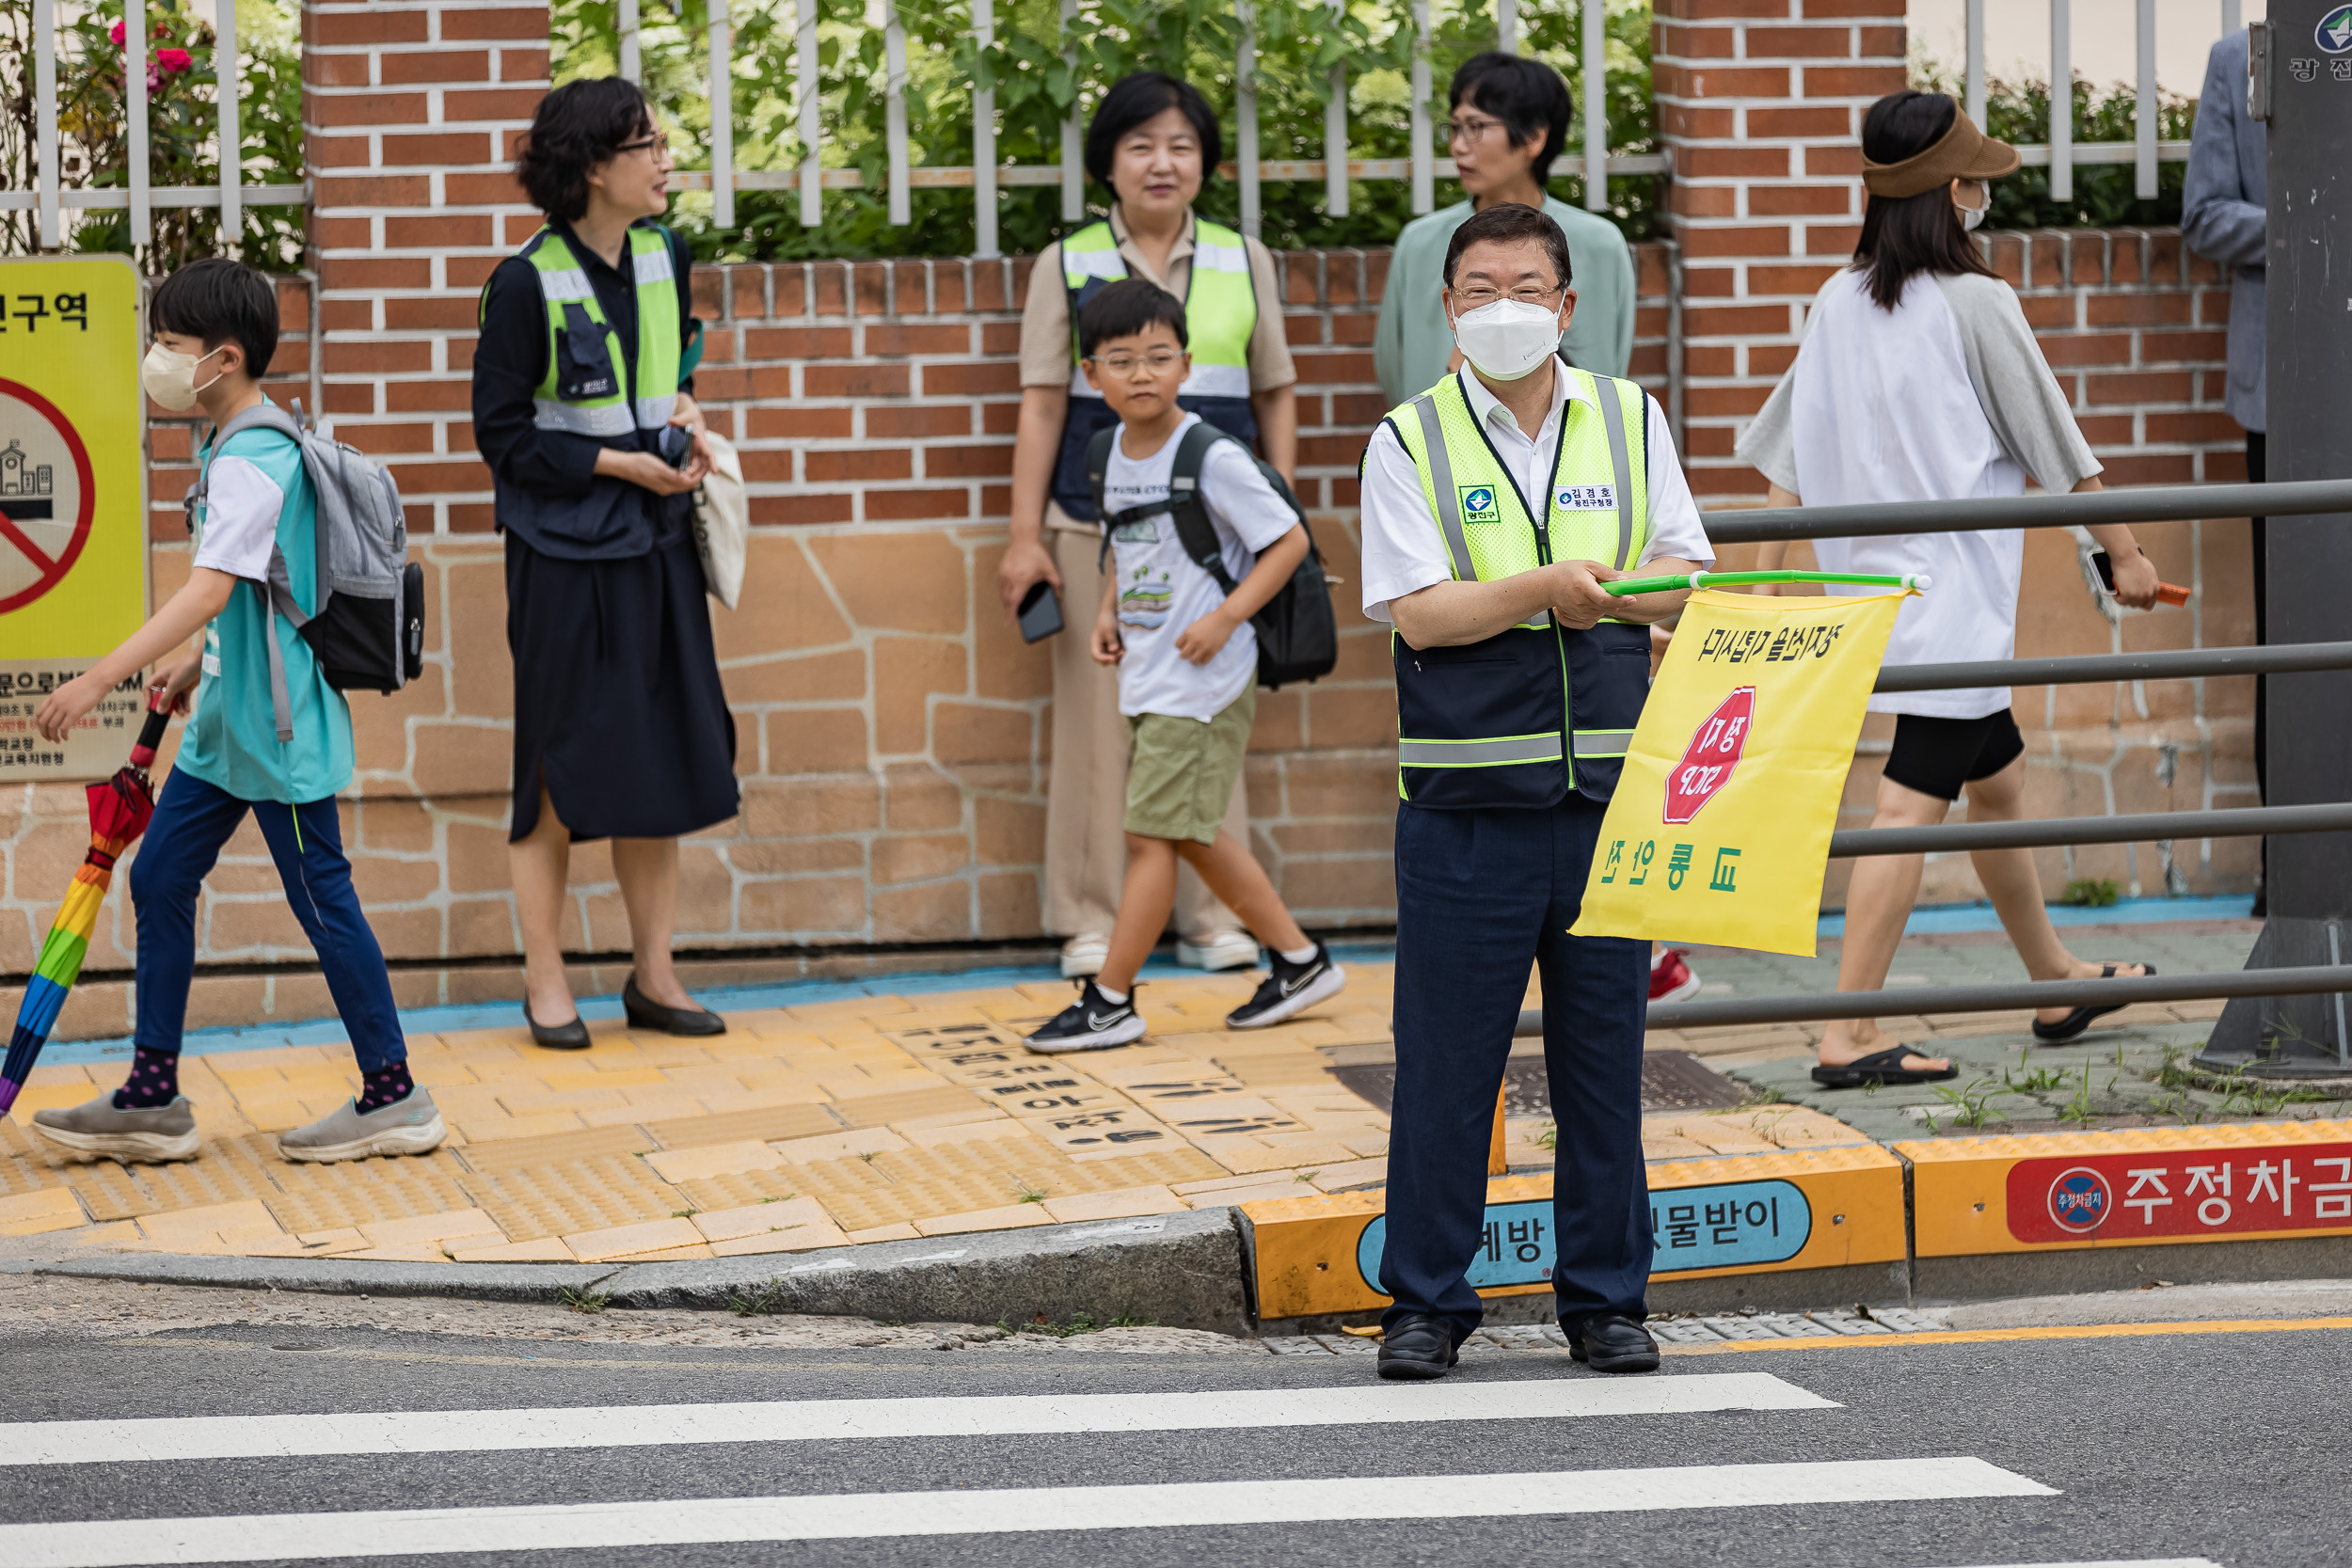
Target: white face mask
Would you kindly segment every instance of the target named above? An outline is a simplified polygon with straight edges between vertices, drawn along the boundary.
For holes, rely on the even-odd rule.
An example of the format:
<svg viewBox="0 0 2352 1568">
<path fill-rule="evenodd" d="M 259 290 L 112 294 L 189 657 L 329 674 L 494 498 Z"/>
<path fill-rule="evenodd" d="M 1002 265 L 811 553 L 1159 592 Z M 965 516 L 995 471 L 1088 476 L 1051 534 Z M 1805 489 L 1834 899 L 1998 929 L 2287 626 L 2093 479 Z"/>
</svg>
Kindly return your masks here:
<svg viewBox="0 0 2352 1568">
<path fill-rule="evenodd" d="M 141 365 L 141 384 L 148 396 L 158 405 L 171 412 L 182 412 L 195 406 L 199 389 L 193 379 L 199 366 L 223 350 L 218 348 L 201 356 L 188 356 L 157 342 L 151 347 Z"/>
<path fill-rule="evenodd" d="M 1558 349 L 1562 333 L 1558 309 L 1504 298 L 1459 315 L 1455 322 L 1455 341 L 1468 360 L 1483 376 L 1494 381 L 1515 381 L 1528 375 Z"/>
<path fill-rule="evenodd" d="M 1967 182 L 1976 191 L 1980 198 L 1978 204 L 1973 206 L 1959 202 L 1956 194 L 1955 201 L 1964 231 L 1974 231 L 1982 224 L 1989 211 L 1989 190 L 1979 182 Z"/>
</svg>

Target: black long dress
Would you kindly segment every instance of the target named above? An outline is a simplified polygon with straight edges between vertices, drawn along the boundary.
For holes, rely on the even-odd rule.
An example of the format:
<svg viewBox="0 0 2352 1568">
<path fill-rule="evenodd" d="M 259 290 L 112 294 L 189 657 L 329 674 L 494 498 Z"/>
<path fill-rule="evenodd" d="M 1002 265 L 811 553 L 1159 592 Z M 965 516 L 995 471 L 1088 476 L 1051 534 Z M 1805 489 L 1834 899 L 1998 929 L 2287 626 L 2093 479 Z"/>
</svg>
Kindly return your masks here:
<svg viewBox="0 0 2352 1568">
<path fill-rule="evenodd" d="M 718 670 L 703 572 L 691 531 L 691 499 L 639 491 L 651 527 L 600 546 L 544 533 L 504 508 L 496 518 L 505 537 L 509 642 L 515 676 L 512 840 L 526 838 L 537 824 L 541 783 L 575 842 L 608 837 L 675 838 L 736 816 L 735 731 Z M 548 369 L 548 322 L 533 267 L 517 256 L 500 264 L 485 290 L 472 383 L 475 442 L 502 487 L 555 498 L 581 497 L 616 482 L 593 474 L 600 440 L 535 427 L 532 396 Z M 634 284 L 558 226 L 587 272 L 606 318 L 633 360 L 638 330 Z M 683 324 L 691 315 L 690 258 L 682 242 L 670 236 Z"/>
</svg>

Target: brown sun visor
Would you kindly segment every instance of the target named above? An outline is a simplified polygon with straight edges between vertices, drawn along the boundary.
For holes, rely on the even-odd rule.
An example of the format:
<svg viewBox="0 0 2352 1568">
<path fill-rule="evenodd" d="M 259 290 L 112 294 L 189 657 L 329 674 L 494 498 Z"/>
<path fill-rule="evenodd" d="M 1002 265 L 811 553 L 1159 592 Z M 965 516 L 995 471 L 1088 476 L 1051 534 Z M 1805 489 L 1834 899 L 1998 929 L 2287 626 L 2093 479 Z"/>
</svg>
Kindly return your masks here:
<svg viewBox="0 0 2352 1568">
<path fill-rule="evenodd" d="M 1955 103 L 1955 118 L 1948 131 L 1931 146 L 1907 159 L 1885 165 L 1864 159 L 1866 190 L 1873 196 L 1900 198 L 1921 195 L 1960 179 L 1980 181 L 2002 177 L 2016 171 L 2022 164 L 2017 150 L 2008 144 L 1987 137 Z"/>
</svg>

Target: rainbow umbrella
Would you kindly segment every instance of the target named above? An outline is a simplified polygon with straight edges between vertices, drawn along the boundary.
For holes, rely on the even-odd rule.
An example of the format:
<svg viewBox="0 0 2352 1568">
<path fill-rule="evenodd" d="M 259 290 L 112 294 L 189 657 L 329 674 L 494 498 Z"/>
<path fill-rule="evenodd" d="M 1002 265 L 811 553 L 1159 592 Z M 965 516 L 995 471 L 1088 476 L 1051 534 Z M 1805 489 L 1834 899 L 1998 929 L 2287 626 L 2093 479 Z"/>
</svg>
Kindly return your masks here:
<svg viewBox="0 0 2352 1568">
<path fill-rule="evenodd" d="M 42 945 L 20 1009 L 0 1074 L 0 1115 L 5 1115 L 16 1100 L 80 972 L 99 911 L 110 885 L 113 870 L 122 851 L 146 830 L 155 807 L 148 770 L 170 719 L 169 705 L 151 695 L 149 714 L 129 763 L 105 781 L 87 786 L 92 842 Z"/>
</svg>

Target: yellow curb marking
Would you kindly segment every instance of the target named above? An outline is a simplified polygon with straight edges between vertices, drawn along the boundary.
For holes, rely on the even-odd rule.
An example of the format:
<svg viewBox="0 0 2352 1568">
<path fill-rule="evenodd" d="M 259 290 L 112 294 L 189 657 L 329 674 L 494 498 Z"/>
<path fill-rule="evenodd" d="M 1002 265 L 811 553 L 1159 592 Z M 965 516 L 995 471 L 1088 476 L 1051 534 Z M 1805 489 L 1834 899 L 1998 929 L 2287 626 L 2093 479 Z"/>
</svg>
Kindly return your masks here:
<svg viewBox="0 0 2352 1568">
<path fill-rule="evenodd" d="M 1900 1346 L 2083 1338 L 2135 1338 L 2197 1334 L 2243 1334 L 2352 1328 L 2352 1317 L 2328 1317 L 2303 1320 L 2219 1320 L 2169 1323 L 2025 1327 L 2004 1329 L 1926 1331 L 1914 1333 L 1733 1341 L 1718 1344 L 1678 1344 L 1661 1346 L 1665 1354 L 1708 1354 L 1758 1350 L 1870 1346 Z"/>
</svg>

